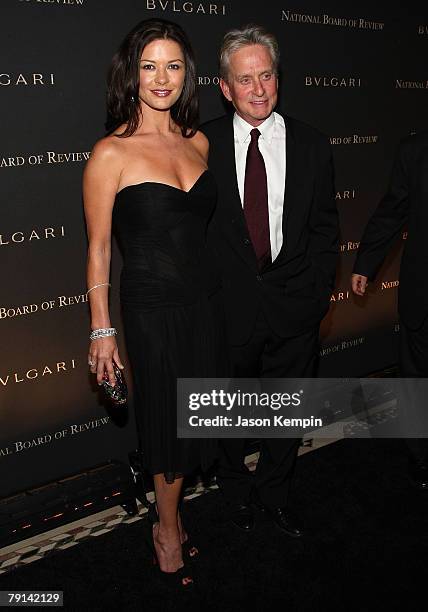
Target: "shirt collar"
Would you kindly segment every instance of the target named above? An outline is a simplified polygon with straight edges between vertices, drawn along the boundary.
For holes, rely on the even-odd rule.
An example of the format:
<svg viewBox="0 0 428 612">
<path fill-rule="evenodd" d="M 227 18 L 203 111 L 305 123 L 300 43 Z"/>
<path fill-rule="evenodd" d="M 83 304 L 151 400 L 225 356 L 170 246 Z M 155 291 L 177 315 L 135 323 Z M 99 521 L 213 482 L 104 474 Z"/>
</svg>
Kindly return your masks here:
<svg viewBox="0 0 428 612">
<path fill-rule="evenodd" d="M 250 132 L 255 127 L 247 122 L 235 112 L 233 120 L 235 140 L 242 144 L 246 143 L 250 138 Z M 270 116 L 257 127 L 261 134 L 260 138 L 263 138 L 270 145 L 274 134 L 275 126 L 277 119 L 277 115 L 274 111 Z"/>
</svg>

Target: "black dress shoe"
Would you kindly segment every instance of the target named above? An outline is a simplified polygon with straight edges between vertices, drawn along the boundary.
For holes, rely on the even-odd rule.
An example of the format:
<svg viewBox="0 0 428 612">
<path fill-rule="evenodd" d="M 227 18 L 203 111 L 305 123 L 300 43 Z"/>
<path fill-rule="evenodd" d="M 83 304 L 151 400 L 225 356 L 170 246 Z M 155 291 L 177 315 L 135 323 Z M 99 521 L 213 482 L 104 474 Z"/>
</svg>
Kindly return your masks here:
<svg viewBox="0 0 428 612">
<path fill-rule="evenodd" d="M 242 530 L 246 531 L 250 531 L 254 528 L 255 522 L 254 517 L 254 513 L 250 505 L 244 504 L 237 504 L 230 507 L 230 520 L 234 525 Z"/>
<path fill-rule="evenodd" d="M 271 516 L 275 524 L 284 532 L 288 535 L 295 538 L 303 536 L 303 529 L 298 523 L 294 516 L 285 508 L 273 508 L 265 507 L 265 511 Z"/>
<path fill-rule="evenodd" d="M 424 490 L 428 491 L 428 462 L 420 462 L 414 463 L 411 471 L 413 480 L 415 484 L 420 490 Z"/>
</svg>

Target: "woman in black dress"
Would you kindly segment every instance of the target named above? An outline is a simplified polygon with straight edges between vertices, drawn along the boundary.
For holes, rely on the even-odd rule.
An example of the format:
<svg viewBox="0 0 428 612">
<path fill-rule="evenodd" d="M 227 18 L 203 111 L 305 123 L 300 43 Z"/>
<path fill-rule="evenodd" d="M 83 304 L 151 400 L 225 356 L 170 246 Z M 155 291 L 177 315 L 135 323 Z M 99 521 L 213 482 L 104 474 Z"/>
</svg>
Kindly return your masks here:
<svg viewBox="0 0 428 612">
<path fill-rule="evenodd" d="M 127 35 L 112 62 L 108 87 L 108 107 L 112 128 L 108 136 L 96 143 L 84 174 L 84 199 L 89 241 L 87 278 L 88 282 L 92 330 L 97 330 L 89 348 L 89 364 L 99 383 L 105 370 L 114 384 L 112 360 L 122 367 L 108 312 L 108 284 L 110 265 L 110 244 L 112 227 L 117 234 L 124 256 L 120 291 L 127 348 L 133 373 L 136 420 L 142 442 L 144 465 L 153 474 L 159 521 L 153 527 L 153 545 L 162 572 L 176 574 L 184 585 L 192 581 L 183 568 L 182 546 L 187 539 L 178 513 L 178 503 L 184 475 L 201 465 L 206 469 L 215 459 L 215 448 L 209 440 L 176 439 L 176 377 L 214 377 L 222 375 L 224 342 L 221 309 L 217 295 L 219 281 L 212 269 L 206 246 L 206 228 L 215 204 L 216 192 L 214 180 L 207 167 L 208 141 L 195 127 L 197 112 L 195 63 L 188 40 L 179 25 L 162 20 L 148 20 L 140 23 Z"/>
</svg>

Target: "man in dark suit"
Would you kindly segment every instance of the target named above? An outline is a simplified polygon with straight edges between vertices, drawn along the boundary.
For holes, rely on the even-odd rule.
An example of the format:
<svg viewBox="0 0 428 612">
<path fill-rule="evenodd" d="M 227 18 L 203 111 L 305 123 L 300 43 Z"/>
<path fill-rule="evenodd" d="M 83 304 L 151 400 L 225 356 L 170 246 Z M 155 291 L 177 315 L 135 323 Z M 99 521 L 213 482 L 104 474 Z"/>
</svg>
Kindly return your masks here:
<svg viewBox="0 0 428 612">
<path fill-rule="evenodd" d="M 270 378 L 314 377 L 318 353 L 319 324 L 328 309 L 334 281 L 338 247 L 338 222 L 333 181 L 332 157 L 328 139 L 311 127 L 275 111 L 278 88 L 278 46 L 274 36 L 257 26 L 249 26 L 225 34 L 220 55 L 221 88 L 226 99 L 232 103 L 236 113 L 207 123 L 202 128 L 210 143 L 209 166 L 217 178 L 219 192 L 217 208 L 211 223 L 209 237 L 221 268 L 224 300 L 234 376 Z M 254 501 L 266 509 L 280 528 L 290 535 L 299 536 L 302 530 L 289 511 L 288 492 L 299 445 L 297 439 L 263 439 L 255 476 L 251 475 L 244 463 L 245 439 L 221 440 L 221 454 L 217 476 L 218 483 L 229 505 L 231 520 L 245 531 L 254 526 Z"/>
<path fill-rule="evenodd" d="M 354 293 L 361 296 L 365 293 L 368 280 L 374 280 L 389 249 L 403 227 L 407 222 L 408 232 L 400 267 L 398 306 L 400 323 L 399 364 L 400 376 L 406 378 L 428 377 L 428 278 L 425 271 L 428 263 L 428 242 L 426 233 L 428 225 L 428 130 L 406 138 L 399 145 L 390 181 L 389 189 L 366 226 L 359 248 L 351 280 Z M 413 475 L 418 486 L 423 489 L 428 489 L 428 441 L 408 438 L 407 442 L 414 460 Z"/>
</svg>

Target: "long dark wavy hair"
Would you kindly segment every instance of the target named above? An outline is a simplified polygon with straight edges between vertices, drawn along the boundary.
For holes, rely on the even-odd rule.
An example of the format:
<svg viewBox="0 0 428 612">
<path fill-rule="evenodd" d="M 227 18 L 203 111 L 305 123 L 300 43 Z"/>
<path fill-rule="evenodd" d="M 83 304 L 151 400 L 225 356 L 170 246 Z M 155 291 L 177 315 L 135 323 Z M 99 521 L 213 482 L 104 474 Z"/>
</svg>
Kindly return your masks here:
<svg viewBox="0 0 428 612">
<path fill-rule="evenodd" d="M 196 69 L 193 51 L 186 34 L 178 24 L 163 19 L 151 19 L 141 21 L 126 36 L 113 58 L 108 75 L 107 86 L 107 115 L 106 128 L 109 135 L 121 125 L 126 124 L 126 129 L 117 136 L 126 137 L 134 134 L 140 122 L 139 80 L 141 54 L 146 45 L 156 40 L 163 39 L 169 39 L 178 43 L 184 56 L 185 64 L 185 75 L 183 89 L 178 99 L 171 108 L 171 116 L 174 122 L 179 126 L 184 137 L 191 137 L 195 134 L 198 118 L 198 100 L 196 88 Z"/>
</svg>

